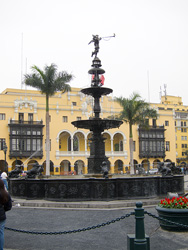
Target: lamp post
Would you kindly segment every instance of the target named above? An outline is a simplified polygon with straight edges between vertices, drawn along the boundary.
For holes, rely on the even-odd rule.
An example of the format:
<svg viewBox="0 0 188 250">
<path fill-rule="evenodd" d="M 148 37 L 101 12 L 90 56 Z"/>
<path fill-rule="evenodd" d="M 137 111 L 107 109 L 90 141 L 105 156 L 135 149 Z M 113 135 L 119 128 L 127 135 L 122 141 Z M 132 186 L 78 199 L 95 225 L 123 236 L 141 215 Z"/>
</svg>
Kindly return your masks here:
<svg viewBox="0 0 188 250">
<path fill-rule="evenodd" d="M 4 142 L 3 149 L 5 156 L 5 160 L 4 171 L 6 171 L 6 155 L 8 147 L 7 148 L 6 142 Z"/>
<path fill-rule="evenodd" d="M 165 162 L 165 151 L 166 153 L 165 143 L 163 143 L 163 162 Z"/>
</svg>

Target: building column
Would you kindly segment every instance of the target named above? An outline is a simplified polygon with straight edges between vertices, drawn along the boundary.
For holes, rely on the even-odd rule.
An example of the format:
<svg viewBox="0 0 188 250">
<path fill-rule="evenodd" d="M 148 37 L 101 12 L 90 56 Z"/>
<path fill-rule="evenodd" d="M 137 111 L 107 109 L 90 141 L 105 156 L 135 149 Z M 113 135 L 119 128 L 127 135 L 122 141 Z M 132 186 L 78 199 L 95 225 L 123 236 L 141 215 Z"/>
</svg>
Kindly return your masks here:
<svg viewBox="0 0 188 250">
<path fill-rule="evenodd" d="M 71 172 L 74 172 L 74 165 L 71 165 Z"/>
<path fill-rule="evenodd" d="M 125 175 L 126 171 L 126 166 L 127 165 L 123 164 L 123 172 Z"/>
<path fill-rule="evenodd" d="M 114 174 L 114 164 L 111 164 L 110 169 L 110 173 L 113 174 Z"/>
<path fill-rule="evenodd" d="M 85 138 L 85 154 L 87 154 L 87 138 Z"/>
<path fill-rule="evenodd" d="M 73 152 L 74 154 L 73 149 L 73 138 L 71 136 L 71 150 L 72 160 L 73 158 Z"/>
<path fill-rule="evenodd" d="M 111 139 L 111 154 L 113 155 L 114 150 L 113 149 L 113 139 Z"/>
</svg>

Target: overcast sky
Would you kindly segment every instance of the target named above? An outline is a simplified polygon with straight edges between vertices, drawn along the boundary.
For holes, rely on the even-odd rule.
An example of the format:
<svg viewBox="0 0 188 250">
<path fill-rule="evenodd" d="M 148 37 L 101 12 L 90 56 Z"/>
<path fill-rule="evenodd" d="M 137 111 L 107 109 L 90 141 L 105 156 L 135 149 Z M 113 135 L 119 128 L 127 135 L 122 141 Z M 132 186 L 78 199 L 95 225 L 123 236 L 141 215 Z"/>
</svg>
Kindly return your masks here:
<svg viewBox="0 0 188 250">
<path fill-rule="evenodd" d="M 0 29 L 1 33 L 0 46 L 0 73 L 1 77 L 0 92 L 7 88 L 21 88 L 21 76 L 26 73 L 31 73 L 31 66 L 36 65 L 43 69 L 45 65 L 56 64 L 59 71 L 65 70 L 75 76 L 70 86 L 82 88 L 90 86 L 90 77 L 88 73 L 92 61 L 91 54 L 94 49 L 94 44 L 87 45 L 92 38 L 92 34 L 104 37 L 116 34 L 115 38 L 101 40 L 98 57 L 102 60 L 102 67 L 105 71 L 105 86 L 114 89 L 113 96 L 129 97 L 133 92 L 137 92 L 147 101 L 160 103 L 160 86 L 164 92 L 164 84 L 168 85 L 166 89 L 168 95 L 182 96 L 184 104 L 188 105 L 188 4 L 188 0 L 72 0 L 0 0 Z"/>
</svg>

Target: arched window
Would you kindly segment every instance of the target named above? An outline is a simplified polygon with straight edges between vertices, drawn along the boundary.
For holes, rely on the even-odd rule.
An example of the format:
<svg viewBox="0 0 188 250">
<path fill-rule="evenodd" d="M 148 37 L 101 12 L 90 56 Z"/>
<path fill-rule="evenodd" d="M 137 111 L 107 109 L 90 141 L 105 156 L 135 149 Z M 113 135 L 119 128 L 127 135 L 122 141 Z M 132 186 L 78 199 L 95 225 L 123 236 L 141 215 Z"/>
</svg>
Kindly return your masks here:
<svg viewBox="0 0 188 250">
<path fill-rule="evenodd" d="M 74 135 L 73 140 L 73 151 L 79 151 L 79 142 L 78 137 Z"/>
<path fill-rule="evenodd" d="M 75 135 L 74 134 L 73 141 L 73 151 L 79 151 L 79 141 L 77 136 Z M 71 151 L 71 138 L 69 135 L 68 142 L 68 151 Z"/>
<path fill-rule="evenodd" d="M 123 151 L 123 141 L 121 140 L 119 144 L 119 148 L 120 150 L 118 151 Z"/>
</svg>

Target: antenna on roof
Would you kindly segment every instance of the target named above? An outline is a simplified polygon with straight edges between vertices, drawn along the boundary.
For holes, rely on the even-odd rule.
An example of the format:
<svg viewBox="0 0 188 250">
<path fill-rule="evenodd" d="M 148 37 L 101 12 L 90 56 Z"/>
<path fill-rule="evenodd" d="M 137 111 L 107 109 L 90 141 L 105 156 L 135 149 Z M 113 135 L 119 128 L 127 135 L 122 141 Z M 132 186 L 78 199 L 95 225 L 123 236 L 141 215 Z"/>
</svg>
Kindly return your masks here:
<svg viewBox="0 0 188 250">
<path fill-rule="evenodd" d="M 167 84 L 164 84 L 164 91 L 165 99 L 166 101 L 167 91 Z"/>
<path fill-rule="evenodd" d="M 22 32 L 21 43 L 21 90 L 23 86 L 23 34 Z"/>
<path fill-rule="evenodd" d="M 159 95 L 161 101 L 162 93 L 162 89 L 160 85 L 160 90 Z"/>
</svg>

